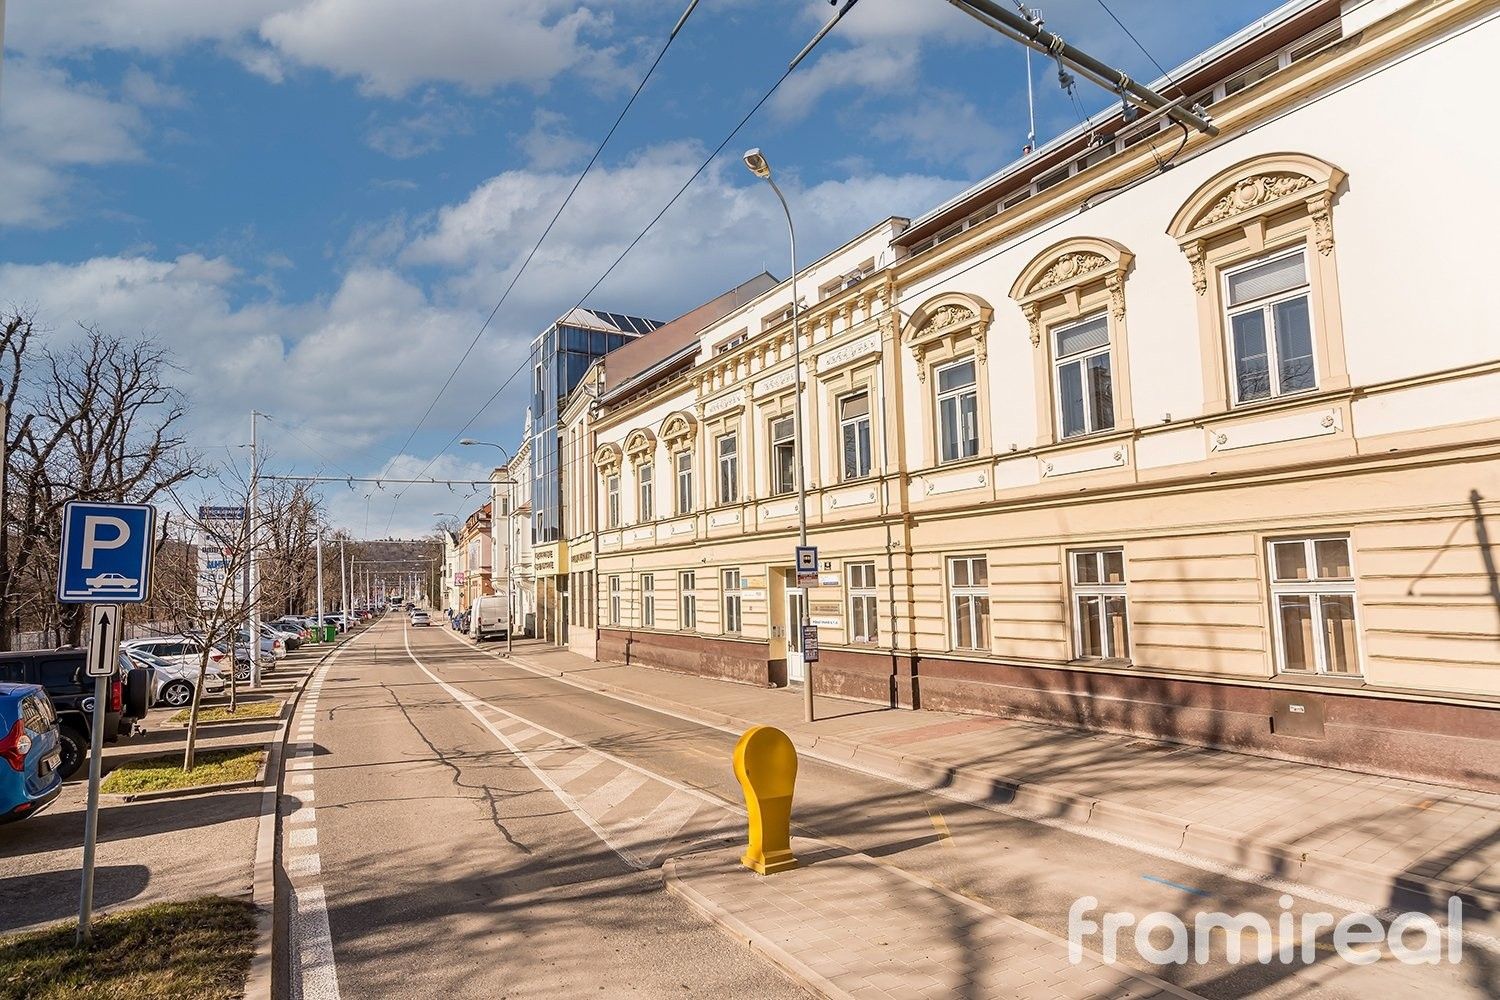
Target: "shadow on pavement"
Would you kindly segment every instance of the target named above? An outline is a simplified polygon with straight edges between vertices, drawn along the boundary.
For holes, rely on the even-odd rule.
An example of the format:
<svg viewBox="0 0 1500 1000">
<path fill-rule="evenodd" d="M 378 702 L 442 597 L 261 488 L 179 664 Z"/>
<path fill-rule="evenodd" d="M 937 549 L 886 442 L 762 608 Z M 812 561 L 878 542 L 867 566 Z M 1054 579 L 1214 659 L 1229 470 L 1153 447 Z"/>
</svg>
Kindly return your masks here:
<svg viewBox="0 0 1500 1000">
<path fill-rule="evenodd" d="M 81 873 L 78 868 L 0 878 L 0 932 L 40 923 L 47 923 L 77 916 Z M 131 900 L 142 893 L 150 882 L 150 872 L 144 865 L 97 866 L 95 871 L 94 900 L 96 907 L 107 907 Z"/>
</svg>

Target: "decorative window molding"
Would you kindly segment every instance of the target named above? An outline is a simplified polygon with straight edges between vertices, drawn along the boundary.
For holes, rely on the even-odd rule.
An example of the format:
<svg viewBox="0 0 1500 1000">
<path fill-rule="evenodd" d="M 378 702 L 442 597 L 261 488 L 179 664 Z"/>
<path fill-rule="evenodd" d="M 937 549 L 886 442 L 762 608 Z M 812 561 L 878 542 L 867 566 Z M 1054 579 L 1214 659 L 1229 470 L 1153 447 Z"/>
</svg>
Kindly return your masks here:
<svg viewBox="0 0 1500 1000">
<path fill-rule="evenodd" d="M 1217 173 L 1201 185 L 1177 211 L 1166 230 L 1187 257 L 1197 298 L 1203 363 L 1205 414 L 1228 410 L 1232 399 L 1232 357 L 1226 347 L 1224 274 L 1233 268 L 1298 247 L 1305 247 L 1318 390 L 1337 390 L 1349 387 L 1338 290 L 1333 208 L 1347 175 L 1335 165 L 1305 153 L 1281 152 L 1253 157 Z"/>
<path fill-rule="evenodd" d="M 668 415 L 664 420 L 658 432 L 659 439 L 667 445 L 669 450 L 680 450 L 691 446 L 696 436 L 698 425 L 697 419 L 693 414 L 683 410 L 679 410 Z"/>
<path fill-rule="evenodd" d="M 618 472 L 623 460 L 623 454 L 619 445 L 612 443 L 606 443 L 598 446 L 594 453 L 594 464 L 600 473 L 606 475 Z"/>
<path fill-rule="evenodd" d="M 1126 318 L 1126 278 L 1135 258 L 1131 251 L 1115 241 L 1099 237 L 1074 237 L 1049 246 L 1035 256 L 1018 275 L 1009 292 L 1027 320 L 1032 345 L 1038 446 L 1064 440 L 1059 382 L 1055 374 L 1058 347 L 1057 332 L 1086 318 L 1103 315 L 1108 319 L 1107 370 L 1111 386 L 1112 412 L 1089 431 L 1132 428 L 1133 424 Z"/>
<path fill-rule="evenodd" d="M 930 451 L 926 464 L 933 467 L 941 463 L 941 451 L 938 389 L 931 373 L 968 357 L 974 360 L 975 413 L 978 435 L 977 456 L 991 455 L 988 397 L 988 335 L 993 319 L 993 310 L 988 303 L 976 296 L 955 292 L 935 295 L 914 310 L 902 334 L 902 340 L 911 352 L 925 397 L 922 408 L 923 436 Z"/>
<path fill-rule="evenodd" d="M 648 429 L 638 428 L 631 431 L 625 442 L 625 453 L 633 464 L 638 464 L 650 460 L 655 451 L 656 443 L 656 435 Z"/>
</svg>

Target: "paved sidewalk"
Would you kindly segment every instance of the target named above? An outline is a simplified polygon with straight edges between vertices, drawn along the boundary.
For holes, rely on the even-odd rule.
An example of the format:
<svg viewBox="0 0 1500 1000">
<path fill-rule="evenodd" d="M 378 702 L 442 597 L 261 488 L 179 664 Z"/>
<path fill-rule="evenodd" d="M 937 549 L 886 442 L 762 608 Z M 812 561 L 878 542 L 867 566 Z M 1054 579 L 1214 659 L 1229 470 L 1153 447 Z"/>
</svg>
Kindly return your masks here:
<svg viewBox="0 0 1500 1000">
<path fill-rule="evenodd" d="M 638 666 L 599 663 L 529 640 L 516 644 L 517 659 L 550 674 L 729 729 L 769 723 L 785 730 L 803 752 L 852 762 L 968 798 L 1001 804 L 1321 887 L 1380 907 L 1441 909 L 1449 895 L 1460 892 L 1473 904 L 1492 912 L 1500 910 L 1500 795 L 1427 783 L 1016 720 L 928 711 L 910 712 L 820 696 L 817 700 L 818 723 L 804 724 L 800 692 L 747 686 Z"/>
<path fill-rule="evenodd" d="M 1110 967 L 1086 951 L 1076 965 L 1069 961 L 1067 942 L 894 868 L 814 840 L 797 839 L 792 847 L 804 866 L 772 877 L 757 877 L 737 863 L 738 849 L 704 852 L 670 860 L 665 867 L 667 886 L 727 932 L 762 953 L 820 996 L 853 1000 L 954 997 L 1079 998 L 1196 997 L 1192 993 L 1121 966 Z"/>
</svg>

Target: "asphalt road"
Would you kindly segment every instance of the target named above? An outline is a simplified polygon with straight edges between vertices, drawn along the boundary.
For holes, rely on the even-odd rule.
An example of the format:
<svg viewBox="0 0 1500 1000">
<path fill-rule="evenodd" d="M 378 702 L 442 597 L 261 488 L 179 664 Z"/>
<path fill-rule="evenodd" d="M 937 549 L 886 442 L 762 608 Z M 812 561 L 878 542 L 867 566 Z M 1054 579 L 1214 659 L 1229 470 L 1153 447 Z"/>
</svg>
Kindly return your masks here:
<svg viewBox="0 0 1500 1000">
<path fill-rule="evenodd" d="M 573 997 L 587 995 L 771 997 L 803 995 L 766 962 L 707 925 L 664 890 L 658 866 L 665 857 L 741 837 L 740 793 L 728 763 L 735 736 L 562 684 L 503 661 L 436 626 L 409 630 L 394 616 L 355 641 L 330 663 L 306 720 L 304 756 L 290 762 L 282 848 L 302 902 L 292 928 L 294 997 L 351 996 Z M 798 780 L 796 816 L 800 829 L 902 867 L 1065 938 L 1069 905 L 1085 894 L 1099 899 L 1097 911 L 1165 912 L 1259 912 L 1275 925 L 1283 910 L 1281 893 L 1132 848 L 962 803 L 884 779 L 804 759 Z M 1386 956 L 1369 966 L 1348 965 L 1324 946 L 1314 964 L 1228 964 L 1220 947 L 1205 965 L 1133 965 L 1205 996 L 1350 998 L 1495 996 L 1497 956 L 1471 947 L 1459 964 L 1410 966 Z M 1310 892 L 1290 900 L 1290 913 L 1343 912 Z"/>
</svg>

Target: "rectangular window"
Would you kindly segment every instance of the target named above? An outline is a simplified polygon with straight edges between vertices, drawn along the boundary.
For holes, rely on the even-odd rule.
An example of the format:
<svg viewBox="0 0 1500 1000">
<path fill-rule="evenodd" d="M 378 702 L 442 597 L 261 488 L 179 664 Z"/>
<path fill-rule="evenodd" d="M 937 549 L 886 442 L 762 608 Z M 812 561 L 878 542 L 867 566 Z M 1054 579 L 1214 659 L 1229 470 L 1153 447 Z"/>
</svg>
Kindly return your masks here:
<svg viewBox="0 0 1500 1000">
<path fill-rule="evenodd" d="M 654 574 L 641 574 L 640 581 L 642 605 L 642 617 L 641 622 L 644 627 L 655 627 L 655 613 Z"/>
<path fill-rule="evenodd" d="M 871 446 L 870 397 L 868 392 L 862 392 L 842 399 L 839 404 L 840 424 L 842 447 L 842 463 L 843 479 L 850 480 L 861 478 L 870 474 L 872 462 Z"/>
<path fill-rule="evenodd" d="M 1129 634 L 1127 610 L 1125 565 L 1122 548 L 1072 551 L 1069 558 L 1074 607 L 1074 655 L 1080 659 L 1129 659 Z"/>
<path fill-rule="evenodd" d="M 1279 56 L 1272 56 L 1263 62 L 1231 79 L 1224 84 L 1224 93 L 1226 97 L 1238 92 L 1264 79 L 1279 69 Z"/>
<path fill-rule="evenodd" d="M 691 513 L 693 509 L 693 473 L 691 452 L 683 451 L 675 455 L 675 514 L 684 515 Z"/>
<path fill-rule="evenodd" d="M 695 571 L 683 571 L 679 573 L 679 589 L 680 627 L 687 630 L 696 629 L 697 625 L 696 616 L 696 576 Z"/>
<path fill-rule="evenodd" d="M 622 612 L 621 577 L 613 574 L 609 579 L 609 623 L 614 626 L 621 624 Z"/>
<path fill-rule="evenodd" d="M 737 434 L 732 432 L 718 437 L 716 444 L 718 467 L 718 499 L 720 504 L 738 503 L 738 467 Z"/>
<path fill-rule="evenodd" d="M 722 572 L 723 626 L 722 631 L 726 633 L 739 633 L 742 628 L 742 617 L 741 578 L 739 569 L 727 569 Z"/>
<path fill-rule="evenodd" d="M 1252 402 L 1315 389 L 1317 385 L 1310 316 L 1310 287 L 1307 279 L 1305 250 L 1300 248 L 1293 252 L 1228 272 L 1224 275 L 1227 324 L 1235 403 Z"/>
<path fill-rule="evenodd" d="M 638 520 L 644 522 L 654 520 L 654 466 L 650 463 L 644 463 L 638 467 L 638 489 L 639 493 Z"/>
<path fill-rule="evenodd" d="M 877 606 L 875 584 L 875 564 L 871 562 L 846 564 L 849 610 L 849 640 L 854 643 L 874 643 L 878 641 Z"/>
<path fill-rule="evenodd" d="M 605 488 L 606 502 L 606 523 L 608 528 L 613 529 L 620 527 L 620 477 L 616 475 L 606 476 Z"/>
<path fill-rule="evenodd" d="M 796 466 L 795 421 L 793 416 L 789 415 L 772 420 L 770 424 L 772 495 L 779 495 L 793 492 L 796 488 Z"/>
<path fill-rule="evenodd" d="M 939 368 L 936 373 L 938 420 L 940 445 L 940 460 L 946 462 L 971 457 L 978 453 L 978 436 L 976 366 L 973 357 Z"/>
<path fill-rule="evenodd" d="M 1358 625 L 1349 537 L 1342 535 L 1273 540 L 1267 543 L 1278 669 L 1286 672 L 1313 673 L 1337 676 L 1357 676 L 1361 673 L 1358 648 Z"/>
<path fill-rule="evenodd" d="M 962 556 L 948 558 L 948 572 L 951 640 L 954 649 L 986 650 L 989 646 L 988 624 L 989 606 L 987 559 L 981 556 Z"/>
<path fill-rule="evenodd" d="M 1108 324 L 1107 315 L 1102 313 L 1053 330 L 1055 357 L 1054 364 L 1060 437 L 1064 438 L 1111 429 L 1115 426 Z"/>
</svg>

